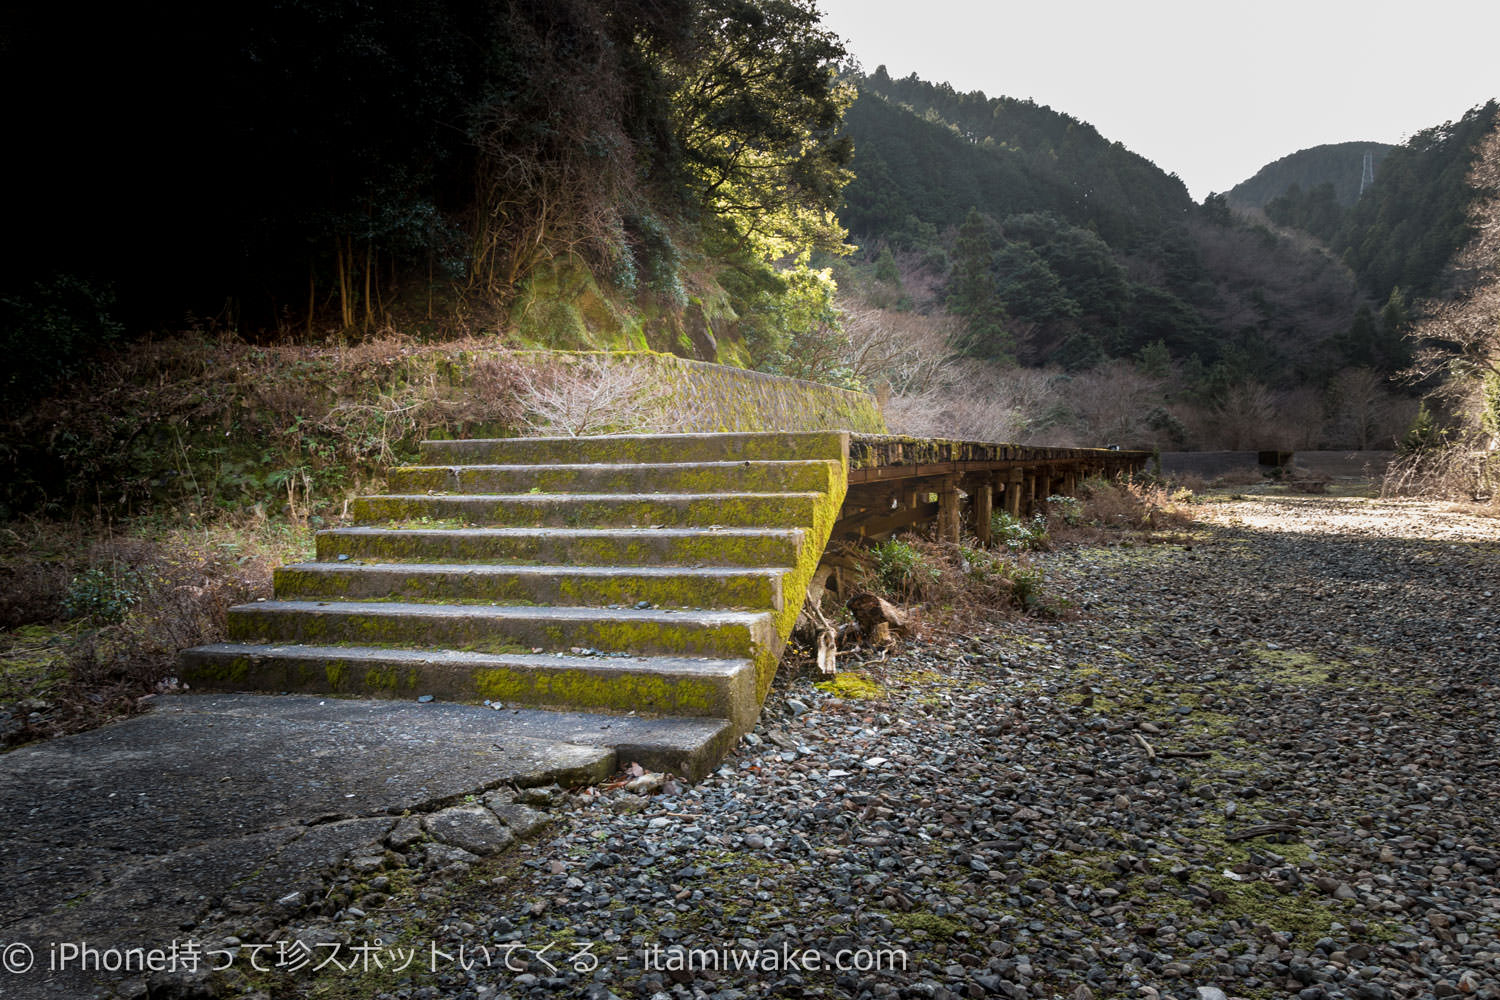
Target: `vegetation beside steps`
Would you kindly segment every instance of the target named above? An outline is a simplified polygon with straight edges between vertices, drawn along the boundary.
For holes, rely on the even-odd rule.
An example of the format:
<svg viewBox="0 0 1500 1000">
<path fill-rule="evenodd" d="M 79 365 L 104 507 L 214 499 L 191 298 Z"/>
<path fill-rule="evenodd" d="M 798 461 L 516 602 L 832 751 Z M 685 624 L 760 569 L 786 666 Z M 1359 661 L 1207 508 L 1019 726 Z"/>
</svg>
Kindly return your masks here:
<svg viewBox="0 0 1500 1000">
<path fill-rule="evenodd" d="M 355 525 L 318 532 L 315 561 L 277 570 L 275 599 L 231 608 L 228 641 L 183 652 L 181 678 L 197 689 L 321 692 L 370 697 L 435 697 L 581 712 L 724 720 L 712 747 L 715 757 L 753 725 L 847 490 L 848 435 L 834 432 L 702 434 L 433 441 L 423 443 L 420 465 L 391 471 L 395 494 L 354 500 Z"/>
</svg>

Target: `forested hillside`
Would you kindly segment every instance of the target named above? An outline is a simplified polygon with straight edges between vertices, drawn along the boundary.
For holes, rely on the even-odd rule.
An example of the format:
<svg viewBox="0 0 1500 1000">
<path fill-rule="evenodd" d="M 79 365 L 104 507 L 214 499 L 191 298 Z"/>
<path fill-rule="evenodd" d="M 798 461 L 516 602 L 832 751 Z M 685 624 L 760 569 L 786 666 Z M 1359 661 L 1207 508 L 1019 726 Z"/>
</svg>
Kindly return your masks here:
<svg viewBox="0 0 1500 1000">
<path fill-rule="evenodd" d="M 1153 346 L 1224 381 L 1249 377 L 1283 385 L 1331 375 L 1343 362 L 1333 339 L 1347 328 L 1357 297 L 1348 275 L 1329 259 L 1236 219 L 1220 197 L 1196 206 L 1179 179 L 1074 118 L 1028 101 L 959 92 L 912 77 L 893 81 L 883 67 L 857 81 L 860 95 L 846 114 L 846 131 L 855 144 L 854 174 L 840 216 L 869 255 L 882 245 L 935 274 L 932 306 L 954 313 L 966 324 L 965 350 L 974 356 L 1080 369 L 1110 358 L 1130 358 Z"/>
<path fill-rule="evenodd" d="M 1290 154 L 1263 167 L 1252 177 L 1236 185 L 1223 194 L 1231 206 L 1243 209 L 1261 209 L 1295 185 L 1301 192 L 1311 192 L 1328 184 L 1331 203 L 1346 208 L 1354 203 L 1360 195 L 1364 158 L 1369 154 L 1374 172 L 1380 172 L 1382 160 L 1396 147 L 1380 142 L 1347 142 L 1321 145 Z"/>
<path fill-rule="evenodd" d="M 1366 293 L 1382 301 L 1396 289 L 1408 296 L 1427 297 L 1443 293 L 1443 271 L 1471 234 L 1469 209 L 1476 195 L 1468 177 L 1480 144 L 1496 125 L 1498 105 L 1493 101 L 1469 111 L 1461 119 L 1422 131 L 1405 144 L 1393 149 L 1381 164 L 1367 193 L 1348 206 L 1325 188 L 1291 186 L 1266 204 L 1266 215 L 1279 224 L 1304 229 L 1325 243 L 1352 268 Z"/>
<path fill-rule="evenodd" d="M 1305 151 L 1262 170 L 1255 184 L 1290 183 L 1254 218 L 1220 194 L 1196 205 L 1178 178 L 1072 116 L 1035 103 L 847 68 L 843 42 L 822 26 L 813 0 L 432 0 L 398 9 L 336 0 L 191 11 L 113 11 L 73 24 L 66 9 L 33 5 L 5 13 L 0 79 L 19 94 L 13 129 L 31 140 L 12 164 L 16 191 L 0 285 L 0 394 L 20 405 L 64 387 L 87 400 L 90 365 L 131 338 L 190 330 L 268 343 L 340 344 L 389 335 L 427 341 L 476 336 L 518 346 L 657 349 L 869 389 L 883 383 L 936 394 L 1035 375 L 1052 391 L 1074 379 L 1110 379 L 1127 419 L 1084 417 L 1076 394 L 1055 406 L 1018 389 L 1005 420 L 964 424 L 966 435 L 1171 446 L 1264 440 L 1294 425 L 1298 444 L 1390 442 L 1409 416 L 1390 379 L 1410 362 L 1412 302 L 1442 290 L 1445 266 L 1470 232 L 1472 147 L 1495 123 L 1494 103 L 1387 153 L 1370 190 L 1347 207 L 1341 146 Z"/>
<path fill-rule="evenodd" d="M 434 0 L 401 5 L 301 0 L 295 4 L 107 7 L 82 18 L 63 6 L 32 4 L 6 9 L 0 33 L 0 80 L 14 100 L 9 133 L 27 139 L 7 161 L 12 190 L 0 300 L 7 396 L 39 392 L 81 369 L 89 350 L 124 334 L 202 327 L 233 330 L 248 338 L 370 334 L 383 328 L 432 337 L 499 330 L 552 346 L 647 346 L 764 364 L 832 295 L 816 273 L 791 266 L 815 248 L 839 248 L 844 234 L 831 214 L 848 175 L 849 143 L 837 134 L 848 95 L 832 69 L 845 52 L 807 0 Z"/>
</svg>

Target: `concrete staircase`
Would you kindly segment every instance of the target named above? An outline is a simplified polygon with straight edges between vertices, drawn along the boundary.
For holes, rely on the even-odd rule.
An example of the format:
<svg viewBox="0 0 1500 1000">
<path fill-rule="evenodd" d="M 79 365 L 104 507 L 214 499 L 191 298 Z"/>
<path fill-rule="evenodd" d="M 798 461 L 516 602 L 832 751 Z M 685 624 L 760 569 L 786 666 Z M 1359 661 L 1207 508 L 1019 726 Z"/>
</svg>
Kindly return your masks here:
<svg viewBox="0 0 1500 1000">
<path fill-rule="evenodd" d="M 599 713 L 602 733 L 621 712 L 659 718 L 662 748 L 631 747 L 636 760 L 696 775 L 754 724 L 804 594 L 842 503 L 847 481 L 848 435 L 830 432 L 436 441 L 422 443 L 423 465 L 391 470 L 389 495 L 359 498 L 350 505 L 356 525 L 318 532 L 316 561 L 277 570 L 274 599 L 230 609 L 228 642 L 186 650 L 181 677 L 195 688 L 497 702 L 511 709 L 567 710 L 573 731 L 589 726 L 576 713 Z M 690 762 L 681 748 L 698 746 Z"/>
</svg>

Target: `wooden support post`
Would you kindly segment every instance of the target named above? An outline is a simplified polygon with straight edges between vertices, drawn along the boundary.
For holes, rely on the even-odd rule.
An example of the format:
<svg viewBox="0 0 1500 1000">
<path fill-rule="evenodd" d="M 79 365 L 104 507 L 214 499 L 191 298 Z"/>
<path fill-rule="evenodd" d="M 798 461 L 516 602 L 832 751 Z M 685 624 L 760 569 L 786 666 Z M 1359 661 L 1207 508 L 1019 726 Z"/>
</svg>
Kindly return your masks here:
<svg viewBox="0 0 1500 1000">
<path fill-rule="evenodd" d="M 1031 517 L 1035 509 L 1037 478 L 1036 470 L 1026 470 L 1021 488 L 1021 496 L 1022 516 Z"/>
<path fill-rule="evenodd" d="M 1009 471 L 1004 496 L 1005 508 L 1010 515 L 1017 518 L 1021 517 L 1022 489 L 1024 481 L 1024 474 L 1020 468 L 1014 468 Z"/>
<path fill-rule="evenodd" d="M 991 520 L 993 509 L 993 486 L 988 480 L 976 487 L 973 496 L 973 524 L 974 532 L 982 544 L 988 545 L 992 542 Z"/>
<path fill-rule="evenodd" d="M 957 477 L 951 476 L 943 479 L 938 487 L 939 511 L 937 531 L 939 539 L 956 544 L 960 541 L 960 510 Z"/>
</svg>

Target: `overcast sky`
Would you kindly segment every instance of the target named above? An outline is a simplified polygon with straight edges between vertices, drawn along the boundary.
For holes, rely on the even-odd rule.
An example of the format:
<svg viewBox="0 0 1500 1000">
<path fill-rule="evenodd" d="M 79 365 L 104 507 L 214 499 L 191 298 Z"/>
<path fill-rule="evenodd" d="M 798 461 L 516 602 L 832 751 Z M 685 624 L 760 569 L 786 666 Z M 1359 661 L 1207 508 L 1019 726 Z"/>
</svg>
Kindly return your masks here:
<svg viewBox="0 0 1500 1000">
<path fill-rule="evenodd" d="M 840 36 L 867 73 L 883 63 L 894 78 L 914 73 L 932 82 L 947 81 L 959 90 L 1030 99 L 1093 124 L 1100 132 L 1182 178 L 1195 199 L 1232 187 L 1275 159 L 1308 146 L 1352 140 L 1399 142 L 1417 131 L 1449 121 L 1500 93 L 1500 4 L 1492 0 L 1374 0 L 1362 3 L 1333 0 L 989 0 L 817 0 L 826 24 Z"/>
</svg>

